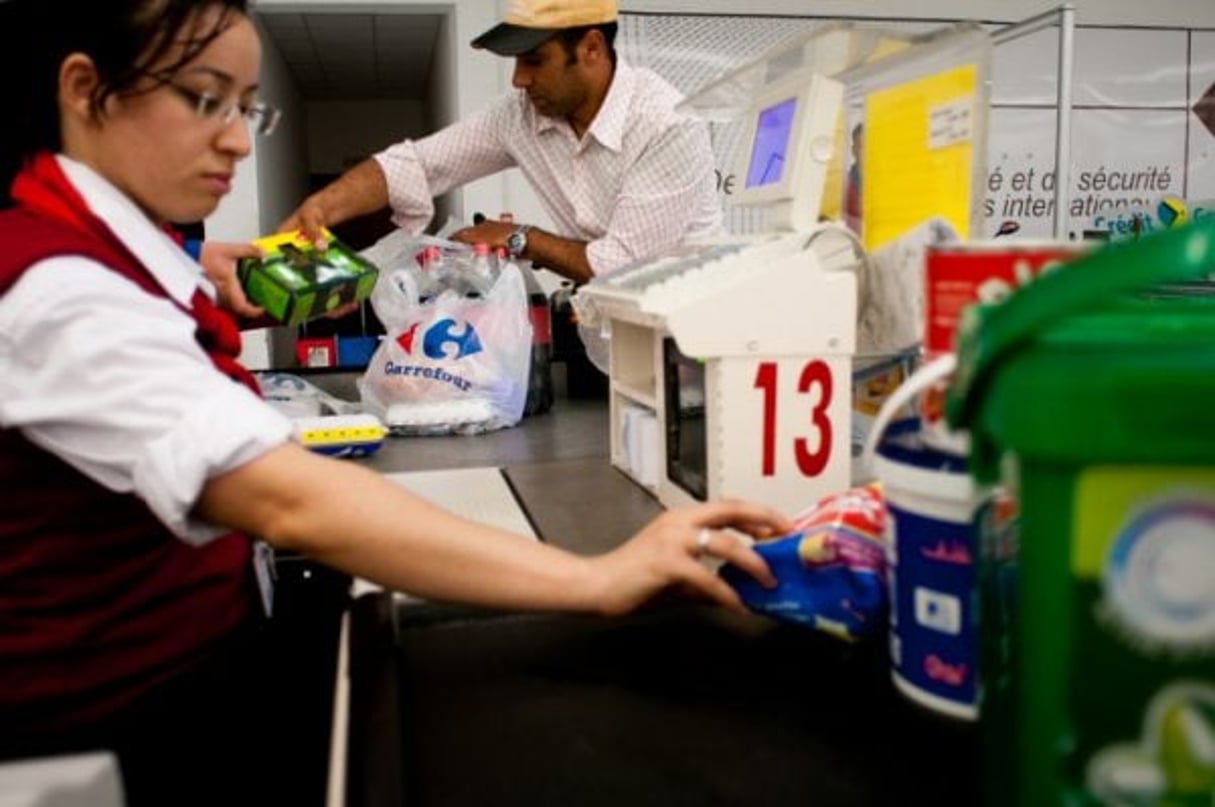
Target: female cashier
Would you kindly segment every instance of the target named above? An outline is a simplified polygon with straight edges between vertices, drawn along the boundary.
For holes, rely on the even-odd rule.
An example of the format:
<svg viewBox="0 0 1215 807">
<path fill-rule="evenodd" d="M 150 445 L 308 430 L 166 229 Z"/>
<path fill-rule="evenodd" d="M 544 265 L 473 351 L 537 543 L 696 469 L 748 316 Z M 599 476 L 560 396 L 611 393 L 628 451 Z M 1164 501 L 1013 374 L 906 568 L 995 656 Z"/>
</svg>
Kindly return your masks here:
<svg viewBox="0 0 1215 807">
<path fill-rule="evenodd" d="M 588 559 L 455 517 L 359 466 L 314 455 L 288 442 L 290 423 L 259 399 L 249 373 L 234 360 L 240 344 L 232 320 L 213 303 L 214 289 L 165 231 L 168 224 L 206 218 L 230 190 L 237 162 L 250 153 L 252 133 L 269 134 L 277 113 L 256 97 L 261 47 L 242 0 L 9 0 L 1 5 L 9 86 L 0 160 L 8 193 L 0 219 L 0 753 L 9 758 L 94 748 L 117 750 L 130 804 L 251 803 L 270 777 L 291 743 L 271 704 L 279 671 L 258 649 L 263 623 L 251 538 L 309 556 L 353 575 L 430 598 L 516 609 L 551 609 L 618 615 L 674 585 L 738 608 L 733 591 L 696 561 L 699 531 L 710 528 L 707 550 L 772 583 L 763 560 L 718 527 L 764 534 L 789 527 L 779 514 L 752 504 L 722 501 L 664 514 L 609 554 Z"/>
</svg>

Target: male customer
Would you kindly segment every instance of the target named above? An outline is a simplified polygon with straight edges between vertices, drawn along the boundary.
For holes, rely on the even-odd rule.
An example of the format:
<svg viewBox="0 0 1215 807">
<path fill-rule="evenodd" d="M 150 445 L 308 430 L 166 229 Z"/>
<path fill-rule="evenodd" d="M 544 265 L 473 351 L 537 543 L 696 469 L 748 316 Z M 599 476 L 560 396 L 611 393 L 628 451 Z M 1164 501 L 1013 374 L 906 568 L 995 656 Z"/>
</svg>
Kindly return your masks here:
<svg viewBox="0 0 1215 807">
<path fill-rule="evenodd" d="M 515 60 L 512 82 L 515 91 L 484 111 L 418 141 L 405 140 L 373 156 L 305 200 L 281 226 L 317 237 L 320 229 L 391 205 L 395 224 L 420 232 L 434 216 L 433 198 L 467 182 L 518 165 L 555 224 L 553 233 L 528 225 L 489 220 L 455 233 L 456 240 L 499 247 L 580 284 L 692 238 L 720 232 L 721 213 L 715 190 L 714 163 L 706 124 L 674 111 L 681 98 L 677 90 L 653 72 L 628 66 L 614 51 L 617 13 L 615 0 L 513 0 L 503 22 L 472 41 L 472 45 Z"/>
</svg>

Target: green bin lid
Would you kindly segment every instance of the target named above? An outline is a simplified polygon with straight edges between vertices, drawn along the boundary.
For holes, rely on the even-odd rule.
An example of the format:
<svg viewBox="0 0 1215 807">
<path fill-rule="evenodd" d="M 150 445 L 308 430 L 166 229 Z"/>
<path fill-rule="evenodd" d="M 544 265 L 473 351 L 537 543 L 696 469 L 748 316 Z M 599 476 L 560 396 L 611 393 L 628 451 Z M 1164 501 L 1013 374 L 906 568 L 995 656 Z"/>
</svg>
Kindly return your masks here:
<svg viewBox="0 0 1215 807">
<path fill-rule="evenodd" d="M 1110 245 L 1035 280 L 1000 304 L 970 307 L 964 314 L 958 338 L 959 355 L 945 410 L 950 425 L 971 431 L 973 472 L 983 481 L 994 477 L 1002 450 L 1070 464 L 1105 462 L 1210 462 L 1215 455 L 1215 420 L 1210 402 L 1215 391 L 1215 297 L 1181 293 L 1158 293 L 1162 286 L 1203 280 L 1215 272 L 1215 220 L 1205 220 L 1128 244 Z"/>
</svg>

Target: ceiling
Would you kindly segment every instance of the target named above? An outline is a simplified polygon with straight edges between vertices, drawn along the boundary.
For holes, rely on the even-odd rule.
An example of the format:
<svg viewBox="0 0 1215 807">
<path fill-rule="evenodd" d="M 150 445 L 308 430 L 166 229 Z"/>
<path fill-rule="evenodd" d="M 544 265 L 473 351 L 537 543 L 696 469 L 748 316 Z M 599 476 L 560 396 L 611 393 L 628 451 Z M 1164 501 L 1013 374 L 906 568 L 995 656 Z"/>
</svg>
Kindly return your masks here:
<svg viewBox="0 0 1215 807">
<path fill-rule="evenodd" d="M 281 54 L 305 99 L 424 99 L 428 97 L 433 58 L 444 17 L 440 15 L 407 13 L 381 14 L 258 12 L 257 16 L 273 44 Z"/>
</svg>

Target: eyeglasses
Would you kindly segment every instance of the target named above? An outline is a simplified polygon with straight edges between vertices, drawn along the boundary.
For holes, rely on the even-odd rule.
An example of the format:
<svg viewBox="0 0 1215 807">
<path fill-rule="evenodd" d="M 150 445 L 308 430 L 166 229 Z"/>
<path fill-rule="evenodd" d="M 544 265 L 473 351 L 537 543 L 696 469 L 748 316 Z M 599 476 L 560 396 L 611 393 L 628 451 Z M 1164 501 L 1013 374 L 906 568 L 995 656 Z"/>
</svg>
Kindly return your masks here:
<svg viewBox="0 0 1215 807">
<path fill-rule="evenodd" d="M 194 107 L 195 114 L 199 119 L 218 122 L 224 126 L 229 126 L 238 116 L 243 118 L 251 131 L 260 136 L 269 136 L 275 129 L 281 116 L 281 110 L 267 103 L 259 101 L 247 104 L 237 101 L 226 103 L 223 99 L 209 93 L 196 91 L 168 79 L 161 78 L 165 85 Z"/>
</svg>

